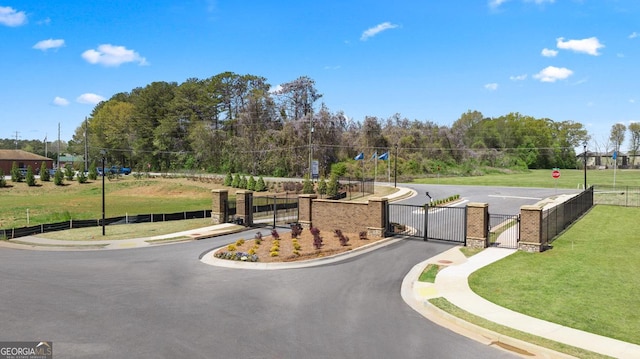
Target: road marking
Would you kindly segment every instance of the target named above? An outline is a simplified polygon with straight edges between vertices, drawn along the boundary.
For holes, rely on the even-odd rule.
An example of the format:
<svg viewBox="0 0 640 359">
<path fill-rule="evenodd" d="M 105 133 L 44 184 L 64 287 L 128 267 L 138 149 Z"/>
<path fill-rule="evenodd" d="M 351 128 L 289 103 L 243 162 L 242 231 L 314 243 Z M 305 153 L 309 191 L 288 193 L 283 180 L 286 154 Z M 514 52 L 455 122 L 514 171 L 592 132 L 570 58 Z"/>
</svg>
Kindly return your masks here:
<svg viewBox="0 0 640 359">
<path fill-rule="evenodd" d="M 504 198 L 521 199 L 541 200 L 542 200 L 542 198 L 532 197 L 511 196 L 492 195 L 488 195 L 488 197 Z"/>
</svg>

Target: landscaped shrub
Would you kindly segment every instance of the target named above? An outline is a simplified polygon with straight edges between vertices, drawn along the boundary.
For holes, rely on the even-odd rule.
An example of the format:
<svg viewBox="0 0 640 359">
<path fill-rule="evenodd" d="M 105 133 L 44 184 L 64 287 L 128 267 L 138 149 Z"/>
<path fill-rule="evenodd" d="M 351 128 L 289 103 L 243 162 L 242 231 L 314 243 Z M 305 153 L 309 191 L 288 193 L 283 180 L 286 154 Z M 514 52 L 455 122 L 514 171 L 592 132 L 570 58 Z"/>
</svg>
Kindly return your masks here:
<svg viewBox="0 0 640 359">
<path fill-rule="evenodd" d="M 28 166 L 25 178 L 25 182 L 26 182 L 28 186 L 34 186 L 36 185 L 36 181 L 35 176 L 31 167 L 32 166 Z"/>
<path fill-rule="evenodd" d="M 80 171 L 77 176 L 76 178 L 77 178 L 78 183 L 82 184 L 87 182 L 88 178 L 87 177 L 83 171 Z"/>
<path fill-rule="evenodd" d="M 63 172 L 59 169 L 57 169 L 54 176 L 54 184 L 58 186 L 60 186 L 64 184 L 64 177 Z"/>
<path fill-rule="evenodd" d="M 300 224 L 296 223 L 296 224 L 291 225 L 291 230 L 290 235 L 291 233 L 291 238 L 294 239 L 298 237 L 302 232 L 302 227 Z"/>
<path fill-rule="evenodd" d="M 50 180 L 50 175 L 45 162 L 43 161 L 40 167 L 40 180 L 43 182 L 49 182 Z"/>
<path fill-rule="evenodd" d="M 360 240 L 366 240 L 368 239 L 367 235 L 367 231 L 361 231 L 360 230 L 359 235 Z"/>
<path fill-rule="evenodd" d="M 227 250 L 233 252 L 231 251 L 236 251 L 237 248 L 235 244 L 230 244 L 227 246 Z"/>
<path fill-rule="evenodd" d="M 234 188 L 238 188 L 240 183 L 240 175 L 238 174 L 236 174 L 233 178 L 231 185 Z"/>
<path fill-rule="evenodd" d="M 232 186 L 233 178 L 231 172 L 227 172 L 227 175 L 225 176 L 223 184 L 228 187 Z"/>
<path fill-rule="evenodd" d="M 263 192 L 267 190 L 267 187 L 265 182 L 261 175 L 257 181 L 255 187 L 255 191 L 258 192 Z"/>
<path fill-rule="evenodd" d="M 242 189 L 247 189 L 247 180 L 245 176 L 244 175 L 240 177 L 240 179 L 238 187 Z"/>
<path fill-rule="evenodd" d="M 304 179 L 303 184 L 302 193 L 305 194 L 311 194 L 315 193 L 314 188 L 313 182 L 310 179 L 308 175 L 306 175 Z"/>
<path fill-rule="evenodd" d="M 324 177 L 321 177 L 319 181 L 318 180 L 317 189 L 319 195 L 323 196 L 327 194 L 327 183 Z"/>
<path fill-rule="evenodd" d="M 280 238 L 280 236 L 276 229 L 272 229 L 271 233 L 271 237 L 272 236 L 274 240 L 279 240 Z"/>
<path fill-rule="evenodd" d="M 11 174 L 10 172 L 12 182 L 21 182 L 23 179 L 22 173 L 19 168 L 16 162 L 15 161 L 12 163 Z"/>
<path fill-rule="evenodd" d="M 243 239 L 238 239 L 235 243 L 236 246 L 238 247 L 242 246 L 245 242 L 245 240 Z"/>
<path fill-rule="evenodd" d="M 301 249 L 301 245 L 299 243 L 297 239 L 293 239 L 292 242 L 292 243 L 294 250 L 299 250 Z"/>
<path fill-rule="evenodd" d="M 310 231 L 313 237 L 313 243 L 314 247 L 318 250 L 322 247 L 323 243 L 322 244 L 323 240 L 322 237 L 320 235 L 320 230 L 316 227 L 312 227 L 311 226 Z"/>
<path fill-rule="evenodd" d="M 97 179 L 98 175 L 97 167 L 96 166 L 95 162 L 92 162 L 89 167 L 88 172 L 88 179 L 93 181 Z M 140 172 L 136 172 L 135 174 L 134 172 L 134 177 L 138 178 L 142 175 Z"/>
<path fill-rule="evenodd" d="M 247 181 L 246 189 L 249 190 L 254 191 L 255 189 L 256 182 L 253 176 L 249 176 L 248 180 Z"/>
<path fill-rule="evenodd" d="M 243 261 L 252 262 L 258 262 L 259 260 L 258 256 L 254 254 L 245 253 L 241 252 L 228 252 L 220 251 L 216 253 L 213 255 L 217 258 L 229 260 Z"/>
<path fill-rule="evenodd" d="M 254 237 L 256 245 L 260 245 L 262 240 L 262 234 L 261 232 L 257 232 Z"/>
<path fill-rule="evenodd" d="M 347 246 L 349 241 L 349 238 L 343 234 L 343 232 L 339 229 L 337 229 L 333 231 L 336 237 L 337 237 L 339 241 L 342 246 Z"/>
<path fill-rule="evenodd" d="M 73 170 L 72 166 L 68 165 L 66 167 L 65 165 L 65 170 L 64 174 L 65 178 L 69 181 L 72 181 L 75 175 L 75 171 Z"/>
</svg>

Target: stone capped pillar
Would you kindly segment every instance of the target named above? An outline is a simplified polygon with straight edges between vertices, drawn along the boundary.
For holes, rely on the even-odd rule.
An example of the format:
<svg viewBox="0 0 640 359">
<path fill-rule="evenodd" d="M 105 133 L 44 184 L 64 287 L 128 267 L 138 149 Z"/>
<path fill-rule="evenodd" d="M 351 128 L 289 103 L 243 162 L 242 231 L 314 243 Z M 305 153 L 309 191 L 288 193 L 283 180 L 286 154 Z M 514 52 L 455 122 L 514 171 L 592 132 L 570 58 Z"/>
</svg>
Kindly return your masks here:
<svg viewBox="0 0 640 359">
<path fill-rule="evenodd" d="M 489 245 L 489 220 L 488 203 L 469 203 L 466 207 L 467 214 L 466 227 L 467 231 L 466 246 L 470 248 L 487 248 Z"/>
<path fill-rule="evenodd" d="M 253 225 L 253 191 L 247 190 L 240 190 L 236 192 L 236 219 L 242 219 L 243 225 L 249 227 Z"/>
<path fill-rule="evenodd" d="M 521 220 L 520 225 L 520 240 L 518 244 L 518 249 L 527 252 L 539 252 L 543 251 L 546 244 L 543 240 L 543 210 L 541 207 L 534 205 L 521 206 L 521 212 L 520 216 Z"/>
<path fill-rule="evenodd" d="M 312 212 L 313 200 L 317 199 L 318 196 L 315 194 L 301 194 L 298 198 L 299 201 L 298 206 L 299 211 L 298 218 L 298 222 L 304 229 L 308 229 L 312 227 Z"/>
<path fill-rule="evenodd" d="M 367 227 L 367 237 L 385 237 L 385 229 L 387 221 L 388 215 L 387 211 L 388 207 L 388 198 L 381 198 L 376 197 L 369 199 L 368 204 L 369 219 L 371 221 Z"/>
<path fill-rule="evenodd" d="M 226 223 L 227 219 L 228 207 L 228 190 L 224 189 L 215 189 L 211 191 L 212 195 L 212 211 L 211 216 L 212 220 L 212 224 L 219 224 Z"/>
</svg>

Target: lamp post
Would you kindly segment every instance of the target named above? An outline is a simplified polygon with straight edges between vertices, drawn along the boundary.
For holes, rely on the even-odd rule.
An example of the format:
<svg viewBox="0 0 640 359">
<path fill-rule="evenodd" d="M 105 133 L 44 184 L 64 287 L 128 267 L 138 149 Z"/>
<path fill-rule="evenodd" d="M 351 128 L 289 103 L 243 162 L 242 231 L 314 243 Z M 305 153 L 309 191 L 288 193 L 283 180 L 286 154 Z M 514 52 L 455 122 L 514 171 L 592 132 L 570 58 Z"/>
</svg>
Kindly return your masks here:
<svg viewBox="0 0 640 359">
<path fill-rule="evenodd" d="M 102 236 L 105 236 L 105 160 L 106 150 L 102 149 L 100 152 L 102 159 L 101 157 L 102 163 Z"/>
<path fill-rule="evenodd" d="M 584 189 L 586 192 L 587 186 L 587 145 L 586 140 L 583 144 L 583 160 L 584 180 Z"/>
<path fill-rule="evenodd" d="M 397 188 L 397 163 L 398 149 L 398 145 L 396 142 L 395 147 L 394 166 L 394 188 Z"/>
</svg>

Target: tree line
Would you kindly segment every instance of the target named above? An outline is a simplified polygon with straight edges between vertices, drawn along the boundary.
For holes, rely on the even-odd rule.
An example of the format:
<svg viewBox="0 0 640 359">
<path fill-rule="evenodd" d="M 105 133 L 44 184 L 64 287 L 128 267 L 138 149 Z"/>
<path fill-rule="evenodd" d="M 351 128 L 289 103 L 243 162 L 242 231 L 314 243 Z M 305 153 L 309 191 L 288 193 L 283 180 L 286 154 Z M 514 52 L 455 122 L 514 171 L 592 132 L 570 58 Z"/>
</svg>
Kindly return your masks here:
<svg viewBox="0 0 640 359">
<path fill-rule="evenodd" d="M 191 78 L 179 84 L 174 82 L 156 82 L 115 95 L 95 107 L 88 119 L 75 129 L 73 139 L 66 144 L 68 153 L 84 154 L 86 141 L 90 159 L 100 162 L 102 149 L 109 164 L 129 166 L 136 171 L 178 171 L 189 170 L 216 173 L 242 173 L 257 175 L 302 177 L 310 172 L 311 159 L 318 161 L 320 174 L 327 177 L 334 166 L 344 174 L 359 176 L 363 170 L 372 175 L 374 154 L 381 155 L 388 152 L 390 161 L 397 160 L 398 175 L 451 174 L 470 175 L 487 168 L 531 169 L 536 168 L 575 168 L 577 163 L 574 149 L 590 138 L 582 123 L 570 121 L 559 122 L 513 113 L 493 118 L 484 116 L 481 112 L 468 110 L 448 127 L 429 121 L 411 120 L 396 114 L 388 118 L 367 116 L 361 121 L 353 121 L 341 111 L 333 111 L 321 102 L 322 97 L 311 78 L 303 76 L 273 88 L 264 77 L 224 72 L 206 79 Z M 364 153 L 364 166 L 353 158 Z"/>
</svg>

